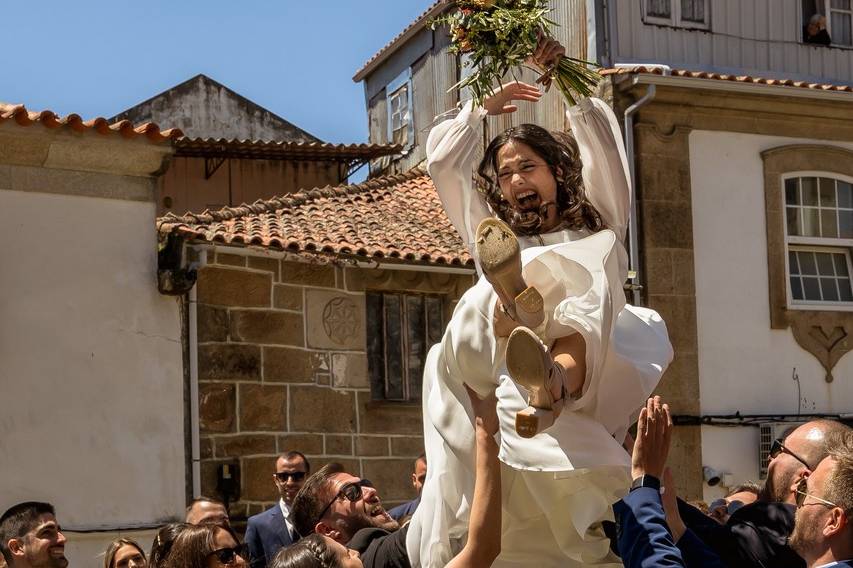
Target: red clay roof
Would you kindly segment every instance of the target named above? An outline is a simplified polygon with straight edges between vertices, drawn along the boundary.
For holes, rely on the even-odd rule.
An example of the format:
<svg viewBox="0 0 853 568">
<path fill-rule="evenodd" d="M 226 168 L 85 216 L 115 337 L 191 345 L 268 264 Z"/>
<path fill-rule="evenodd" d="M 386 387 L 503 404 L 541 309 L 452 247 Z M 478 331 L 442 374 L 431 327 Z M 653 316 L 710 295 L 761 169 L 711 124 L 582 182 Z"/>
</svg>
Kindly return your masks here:
<svg viewBox="0 0 853 568">
<path fill-rule="evenodd" d="M 336 144 L 316 142 L 292 142 L 202 138 L 188 138 L 184 137 L 176 141 L 176 155 L 191 157 L 221 156 L 226 157 L 264 159 L 340 160 L 373 159 L 387 155 L 399 154 L 402 150 L 402 145 L 379 144 Z"/>
<path fill-rule="evenodd" d="M 406 173 L 378 178 L 356 185 L 320 188 L 296 193 L 237 207 L 180 216 L 168 214 L 157 221 L 160 234 L 180 234 L 193 242 L 248 246 L 253 245 L 297 253 L 355 256 L 375 260 L 383 259 L 442 265 L 473 266 L 473 260 L 444 212 L 430 177 L 422 169 L 416 168 Z"/>
<path fill-rule="evenodd" d="M 104 118 L 100 117 L 84 121 L 78 114 L 70 114 L 64 117 L 60 117 L 52 111 L 46 110 L 35 112 L 27 110 L 24 105 L 0 103 L 0 123 L 12 120 L 22 126 L 29 126 L 35 123 L 39 123 L 48 128 L 68 128 L 77 132 L 84 132 L 91 131 L 101 135 L 119 134 L 125 138 L 134 138 L 138 136 L 144 136 L 152 142 L 159 143 L 181 137 L 183 133 L 178 129 L 161 130 L 155 123 L 146 123 L 136 126 L 131 121 L 123 120 L 111 124 Z"/>
<path fill-rule="evenodd" d="M 669 76 L 678 77 L 715 80 L 768 85 L 804 88 L 823 91 L 853 92 L 853 86 L 823 83 L 813 83 L 788 79 L 769 79 L 744 75 L 735 75 L 701 71 L 696 71 L 673 69 L 669 72 Z M 644 74 L 664 75 L 664 70 L 660 67 L 635 66 L 603 69 L 599 72 L 603 75 Z"/>
<path fill-rule="evenodd" d="M 454 3 L 449 0 L 437 0 L 402 31 L 384 46 L 376 53 L 357 71 L 353 77 L 353 81 L 357 82 L 362 80 L 371 71 L 383 61 L 386 55 L 390 54 L 393 48 L 397 46 L 416 32 L 423 28 L 427 23 L 429 19 L 440 14 L 445 9 L 446 5 Z"/>
</svg>

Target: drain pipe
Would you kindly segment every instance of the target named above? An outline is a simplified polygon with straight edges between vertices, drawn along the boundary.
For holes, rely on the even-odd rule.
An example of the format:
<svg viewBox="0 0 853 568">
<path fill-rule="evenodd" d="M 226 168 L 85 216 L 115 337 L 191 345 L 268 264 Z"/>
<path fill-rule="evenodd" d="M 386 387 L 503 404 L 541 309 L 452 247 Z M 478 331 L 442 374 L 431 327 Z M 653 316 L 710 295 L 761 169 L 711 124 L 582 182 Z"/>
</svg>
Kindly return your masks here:
<svg viewBox="0 0 853 568">
<path fill-rule="evenodd" d="M 198 354 L 198 333 L 197 284 L 189 290 L 189 311 L 188 315 L 189 325 L 188 335 L 189 349 L 190 389 L 190 423 L 191 455 L 191 469 L 193 498 L 201 497 L 200 444 L 199 389 Z M 207 250 L 199 250 L 199 262 L 195 268 L 200 268 L 206 264 Z"/>
<path fill-rule="evenodd" d="M 624 115 L 625 142 L 631 185 L 631 191 L 629 221 L 629 277 L 631 281 L 630 287 L 633 297 L 633 305 L 643 306 L 642 287 L 640 280 L 640 259 L 638 247 L 639 231 L 639 219 L 637 207 L 637 186 L 635 160 L 634 127 L 634 116 L 639 109 L 650 102 L 656 95 L 656 85 L 648 85 L 646 94 L 625 110 Z M 645 65 L 645 67 L 660 67 L 664 75 L 670 75 L 670 67 L 661 65 Z M 617 67 L 635 67 L 635 64 L 617 64 Z M 633 85 L 638 84 L 635 76 Z"/>
</svg>

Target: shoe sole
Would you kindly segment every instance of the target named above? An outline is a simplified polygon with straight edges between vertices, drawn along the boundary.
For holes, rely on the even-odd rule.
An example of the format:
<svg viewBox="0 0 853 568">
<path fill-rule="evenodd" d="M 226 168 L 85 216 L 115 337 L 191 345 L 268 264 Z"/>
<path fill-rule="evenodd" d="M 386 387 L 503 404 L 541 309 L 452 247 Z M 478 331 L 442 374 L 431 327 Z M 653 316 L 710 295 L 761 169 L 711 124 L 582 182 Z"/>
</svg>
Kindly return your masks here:
<svg viewBox="0 0 853 568">
<path fill-rule="evenodd" d="M 516 236 L 506 224 L 497 219 L 491 218 L 482 221 L 477 229 L 476 242 L 477 255 L 484 273 L 512 317 L 520 324 L 535 328 L 544 320 L 544 301 L 540 293 L 533 287 L 528 287 L 523 278 L 522 273 L 520 247 Z"/>
<path fill-rule="evenodd" d="M 529 391 L 529 407 L 516 414 L 516 431 L 521 437 L 528 438 L 532 437 L 553 424 L 555 418 L 550 394 L 545 383 L 548 370 L 541 344 L 535 334 L 527 328 L 518 327 L 510 335 L 506 350 L 506 361 L 508 373 L 515 382 Z"/>
</svg>

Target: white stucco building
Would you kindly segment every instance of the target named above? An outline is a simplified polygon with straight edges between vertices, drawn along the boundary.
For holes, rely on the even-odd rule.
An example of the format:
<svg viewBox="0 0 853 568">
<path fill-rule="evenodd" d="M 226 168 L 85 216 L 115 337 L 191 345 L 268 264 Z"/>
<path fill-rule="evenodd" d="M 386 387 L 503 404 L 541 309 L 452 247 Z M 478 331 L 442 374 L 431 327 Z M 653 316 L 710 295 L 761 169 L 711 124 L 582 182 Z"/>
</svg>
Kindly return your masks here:
<svg viewBox="0 0 853 568">
<path fill-rule="evenodd" d="M 83 123 L 75 114 L 62 119 L 47 111 L 33 114 L 21 106 L 0 105 L 0 209 L 3 213 L 0 330 L 0 487 L 0 511 L 20 501 L 38 500 L 52 503 L 69 542 L 66 551 L 72 566 L 97 566 L 107 543 L 119 535 L 135 537 L 149 547 L 153 528 L 165 521 L 182 519 L 186 498 L 182 316 L 178 301 L 157 291 L 157 238 L 154 224 L 157 178 L 172 151 L 168 140 L 179 132 L 161 132 L 153 125 L 137 128 L 126 122 L 111 128 L 102 120 Z"/>
</svg>

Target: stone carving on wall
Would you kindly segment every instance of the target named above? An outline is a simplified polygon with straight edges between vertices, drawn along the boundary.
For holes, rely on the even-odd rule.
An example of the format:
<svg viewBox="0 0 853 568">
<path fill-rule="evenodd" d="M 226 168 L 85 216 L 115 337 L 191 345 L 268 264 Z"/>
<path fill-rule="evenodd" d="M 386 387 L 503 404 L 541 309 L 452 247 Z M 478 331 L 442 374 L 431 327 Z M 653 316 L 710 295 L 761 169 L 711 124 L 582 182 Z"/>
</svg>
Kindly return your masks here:
<svg viewBox="0 0 853 568">
<path fill-rule="evenodd" d="M 833 382 L 832 370 L 841 357 L 851 349 L 849 334 L 844 325 L 810 325 L 809 322 L 794 321 L 791 326 L 792 332 L 797 343 L 817 358 L 826 371 L 825 380 L 829 383 Z"/>
<path fill-rule="evenodd" d="M 785 211 L 782 189 L 782 176 L 787 172 L 816 171 L 841 174 L 853 178 L 853 152 L 844 148 L 823 145 L 797 144 L 769 149 L 763 152 L 768 260 L 771 329 L 781 329 L 790 327 L 794 338 L 801 347 L 816 357 L 826 371 L 825 379 L 828 383 L 834 380 L 832 370 L 837 363 L 851 348 L 849 336 L 853 328 L 853 312 L 790 309 L 788 305 L 788 276 L 785 263 L 787 248 L 784 225 Z"/>
<path fill-rule="evenodd" d="M 323 309 L 322 318 L 323 327 L 326 334 L 330 339 L 336 343 L 343 345 L 352 337 L 356 335 L 359 321 L 356 311 L 357 307 L 353 301 L 345 297 L 337 297 L 328 301 Z"/>
<path fill-rule="evenodd" d="M 305 307 L 307 347 L 315 349 L 324 349 L 352 351 L 363 351 L 366 345 L 365 332 L 365 294 L 350 294 L 336 290 L 314 289 L 308 288 L 305 293 Z"/>
</svg>

